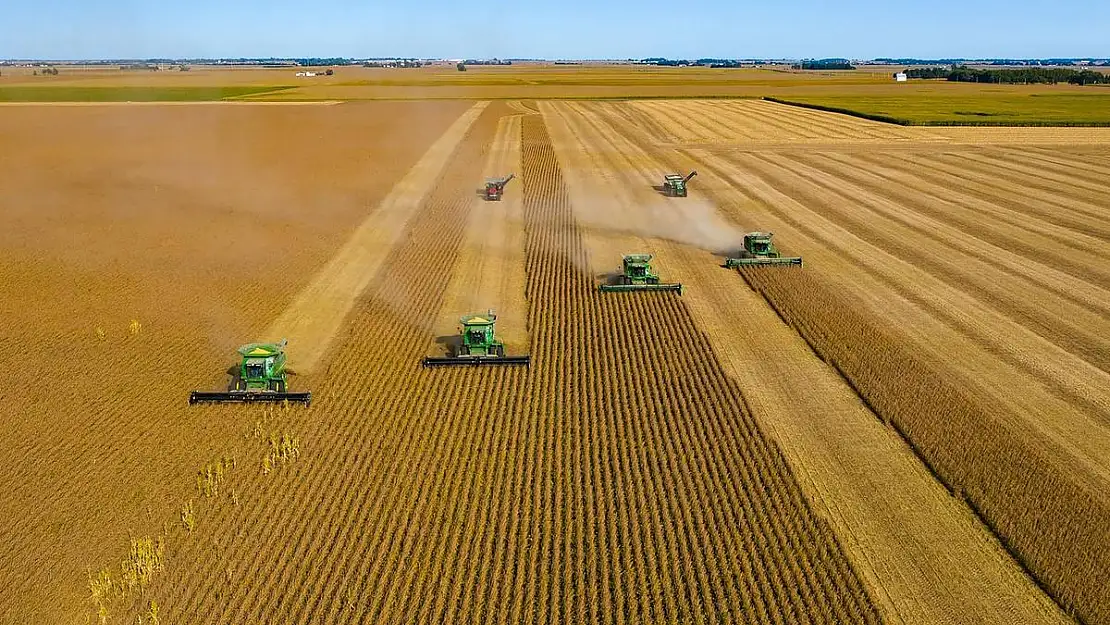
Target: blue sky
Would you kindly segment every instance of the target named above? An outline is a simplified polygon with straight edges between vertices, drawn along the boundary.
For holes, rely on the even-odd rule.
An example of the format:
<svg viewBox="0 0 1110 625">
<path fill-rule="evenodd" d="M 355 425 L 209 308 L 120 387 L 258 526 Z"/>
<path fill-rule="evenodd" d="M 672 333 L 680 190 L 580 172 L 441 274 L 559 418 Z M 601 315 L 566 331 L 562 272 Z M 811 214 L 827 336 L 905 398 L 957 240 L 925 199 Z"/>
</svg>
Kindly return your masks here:
<svg viewBox="0 0 1110 625">
<path fill-rule="evenodd" d="M 576 0 L 503 3 L 425 2 L 359 2 L 352 0 L 319 0 L 315 2 L 202 0 L 183 4 L 128 0 L 17 0 L 0 10 L 0 58 L 92 58 L 275 56 L 355 56 L 600 58 L 683 57 L 853 57 L 904 56 L 927 57 L 1110 57 L 1110 0 L 970 0 L 940 0 L 918 3 L 872 0 L 790 0 L 779 2 L 620 0 L 600 1 Z"/>
</svg>

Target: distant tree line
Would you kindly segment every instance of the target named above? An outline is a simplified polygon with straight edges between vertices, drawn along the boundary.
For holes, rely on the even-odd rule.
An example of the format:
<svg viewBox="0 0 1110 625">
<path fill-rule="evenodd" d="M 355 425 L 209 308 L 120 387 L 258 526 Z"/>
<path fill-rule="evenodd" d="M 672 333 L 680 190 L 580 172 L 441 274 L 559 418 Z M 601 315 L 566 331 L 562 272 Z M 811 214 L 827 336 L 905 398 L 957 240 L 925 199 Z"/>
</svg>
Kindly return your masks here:
<svg viewBox="0 0 1110 625">
<path fill-rule="evenodd" d="M 955 82 L 965 82 L 1007 84 L 1055 84 L 1063 82 L 1080 85 L 1110 83 L 1110 75 L 1088 70 L 1078 70 L 1063 68 L 1024 67 L 1019 69 L 975 69 L 960 65 L 948 68 L 941 67 L 915 68 L 904 70 L 908 78 L 925 79 L 943 79 Z"/>
<path fill-rule="evenodd" d="M 888 58 L 884 57 L 873 59 L 874 63 L 894 65 L 931 65 L 952 66 L 963 65 L 969 62 L 979 65 L 1006 66 L 1072 66 L 1084 63 L 1097 66 L 1110 64 L 1110 59 L 1088 58 L 1061 58 L 1039 59 L 968 59 L 964 58 L 946 59 Z"/>
<path fill-rule="evenodd" d="M 822 59 L 820 60 L 809 60 L 790 66 L 796 70 L 853 70 L 857 68 L 845 59 Z"/>
<path fill-rule="evenodd" d="M 510 60 L 491 59 L 487 60 L 466 59 L 464 62 L 465 65 L 494 65 L 503 66 L 512 65 L 512 61 Z"/>
<path fill-rule="evenodd" d="M 347 58 L 335 57 L 320 58 L 318 57 L 310 57 L 308 58 L 297 58 L 292 60 L 298 65 L 311 67 L 316 66 L 333 66 L 350 65 L 353 61 Z"/>
<path fill-rule="evenodd" d="M 377 61 L 367 61 L 361 64 L 363 67 L 372 68 L 418 68 L 427 65 L 427 62 L 411 59 L 397 59 L 399 60 Z"/>
<path fill-rule="evenodd" d="M 675 67 L 690 66 L 698 66 L 714 68 L 737 68 L 741 67 L 771 64 L 771 61 L 756 59 L 743 59 L 745 60 L 716 58 L 707 57 L 694 60 L 682 59 L 669 59 L 662 57 L 650 57 L 638 60 L 628 59 L 634 63 L 639 64 Z"/>
</svg>

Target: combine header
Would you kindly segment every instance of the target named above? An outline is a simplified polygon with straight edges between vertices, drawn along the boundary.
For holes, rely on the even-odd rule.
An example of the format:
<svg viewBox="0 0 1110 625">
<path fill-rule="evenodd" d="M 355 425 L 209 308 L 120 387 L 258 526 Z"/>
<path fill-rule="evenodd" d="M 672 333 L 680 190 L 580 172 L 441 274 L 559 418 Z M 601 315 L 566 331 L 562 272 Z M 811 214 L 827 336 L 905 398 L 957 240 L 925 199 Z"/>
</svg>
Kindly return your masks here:
<svg viewBox="0 0 1110 625">
<path fill-rule="evenodd" d="M 773 233 L 752 232 L 744 235 L 743 249 L 738 252 L 737 257 L 730 257 L 726 259 L 724 267 L 731 268 L 746 266 L 775 265 L 802 265 L 802 257 L 782 257 L 771 241 Z"/>
<path fill-rule="evenodd" d="M 279 343 L 254 343 L 241 346 L 238 351 L 241 356 L 241 364 L 227 392 L 216 392 L 194 391 L 190 394 L 189 403 L 281 402 L 287 401 L 304 403 L 307 407 L 311 401 L 311 392 L 287 392 L 286 375 L 286 360 L 285 349 L 287 341 L 283 340 Z"/>
<path fill-rule="evenodd" d="M 632 254 L 622 256 L 622 274 L 618 276 L 615 284 L 603 284 L 599 287 L 602 292 L 627 291 L 676 291 L 682 294 L 682 284 L 660 284 L 658 275 L 652 272 L 650 262 L 653 257 L 649 254 Z"/>
<path fill-rule="evenodd" d="M 530 356 L 505 356 L 504 345 L 495 335 L 496 314 L 490 309 L 486 314 L 474 314 L 465 316 L 460 319 L 461 342 L 449 357 L 426 357 L 422 362 L 424 367 L 460 365 L 529 365 Z"/>
<path fill-rule="evenodd" d="M 504 188 L 515 176 L 515 174 L 511 174 L 503 178 L 492 178 L 486 180 L 484 191 L 484 199 L 488 201 L 500 201 L 504 192 Z"/>
<path fill-rule="evenodd" d="M 668 174 L 664 176 L 664 182 L 662 188 L 663 194 L 668 197 L 687 197 L 687 184 L 693 177 L 697 175 L 697 171 L 691 171 L 688 175 L 684 177 L 678 174 Z"/>
</svg>

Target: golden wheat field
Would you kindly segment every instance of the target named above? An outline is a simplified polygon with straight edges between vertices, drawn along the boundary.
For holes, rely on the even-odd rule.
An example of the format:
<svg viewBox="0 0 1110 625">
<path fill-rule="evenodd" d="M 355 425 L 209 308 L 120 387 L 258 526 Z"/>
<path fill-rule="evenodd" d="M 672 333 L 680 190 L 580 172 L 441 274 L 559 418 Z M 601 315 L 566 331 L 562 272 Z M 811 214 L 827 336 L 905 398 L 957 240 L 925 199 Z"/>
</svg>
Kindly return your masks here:
<svg viewBox="0 0 1110 625">
<path fill-rule="evenodd" d="M 0 623 L 19 623 L 1102 623 L 1110 622 L 1110 256 L 1110 128 L 905 128 L 756 100 L 620 101 L 439 101 L 211 105 L 11 106 L 0 115 L 0 407 L 7 438 L 0 455 L 6 505 L 0 506 Z M 241 343 L 288 338 L 292 388 L 313 391 L 312 406 L 187 405 L 189 390 L 221 388 Z M 531 355 L 530 366 L 424 369 L 420 359 L 440 354 L 460 315 L 495 308 L 508 353 Z M 664 281 L 683 283 L 683 292 L 601 293 L 597 285 L 631 252 L 648 252 Z M 751 230 L 772 231 L 782 252 L 803 257 L 804 266 L 725 269 L 721 264 Z M 697 170 L 686 199 L 661 196 L 662 175 Z M 516 173 L 499 204 L 475 193 L 485 178 Z"/>
</svg>

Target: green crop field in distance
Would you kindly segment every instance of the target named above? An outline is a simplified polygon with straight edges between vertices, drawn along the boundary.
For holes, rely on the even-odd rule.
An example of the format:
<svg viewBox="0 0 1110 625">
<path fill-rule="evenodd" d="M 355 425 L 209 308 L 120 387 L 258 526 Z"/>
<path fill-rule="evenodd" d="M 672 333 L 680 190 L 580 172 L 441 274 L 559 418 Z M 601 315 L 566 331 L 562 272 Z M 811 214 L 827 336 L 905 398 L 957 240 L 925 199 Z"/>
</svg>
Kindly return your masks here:
<svg viewBox="0 0 1110 625">
<path fill-rule="evenodd" d="M 62 86 L 36 86 L 14 85 L 0 87 L 0 102 L 128 102 L 215 101 L 289 89 L 284 86 L 222 86 L 210 87 L 188 86 Z"/>
<path fill-rule="evenodd" d="M 774 99 L 780 102 L 807 106 L 905 125 L 977 125 L 1026 126 L 1110 126 L 1110 88 L 1086 87 L 1081 91 L 1054 92 L 1050 91 L 1027 92 L 1011 89 L 998 92 L 987 90 L 985 85 L 979 92 L 945 93 L 941 91 L 870 94 L 852 94 L 790 95 Z"/>
</svg>

